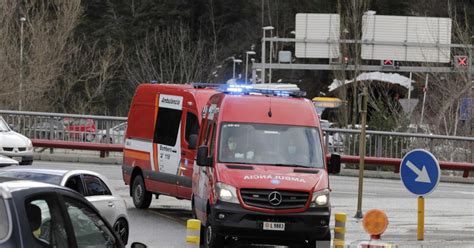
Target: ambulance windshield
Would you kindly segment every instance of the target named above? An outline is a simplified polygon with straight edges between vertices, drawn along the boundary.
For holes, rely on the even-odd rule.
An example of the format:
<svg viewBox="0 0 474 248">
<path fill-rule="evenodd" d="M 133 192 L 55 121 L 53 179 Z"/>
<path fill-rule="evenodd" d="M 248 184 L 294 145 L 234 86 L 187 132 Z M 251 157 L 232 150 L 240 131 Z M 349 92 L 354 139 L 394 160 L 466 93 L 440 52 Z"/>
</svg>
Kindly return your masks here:
<svg viewBox="0 0 474 248">
<path fill-rule="evenodd" d="M 223 123 L 221 129 L 219 147 L 219 162 L 236 163 L 273 165 L 286 166 L 296 166 L 316 168 L 324 168 L 323 158 L 324 157 L 320 140 L 319 130 L 317 128 L 309 127 L 281 125 L 261 124 L 235 123 Z"/>
</svg>

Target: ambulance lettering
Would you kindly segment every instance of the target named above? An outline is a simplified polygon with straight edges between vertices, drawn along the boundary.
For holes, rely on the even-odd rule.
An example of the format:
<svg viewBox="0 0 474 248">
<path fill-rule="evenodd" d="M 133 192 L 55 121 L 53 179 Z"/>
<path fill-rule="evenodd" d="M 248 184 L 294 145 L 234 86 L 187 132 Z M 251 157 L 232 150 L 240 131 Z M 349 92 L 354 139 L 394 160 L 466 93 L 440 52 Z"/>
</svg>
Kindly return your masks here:
<svg viewBox="0 0 474 248">
<path fill-rule="evenodd" d="M 286 176 L 278 175 L 274 176 L 270 175 L 247 175 L 242 179 L 247 180 L 270 180 L 274 179 L 282 181 L 295 182 L 306 183 L 306 181 L 302 178 L 290 176 Z"/>
</svg>

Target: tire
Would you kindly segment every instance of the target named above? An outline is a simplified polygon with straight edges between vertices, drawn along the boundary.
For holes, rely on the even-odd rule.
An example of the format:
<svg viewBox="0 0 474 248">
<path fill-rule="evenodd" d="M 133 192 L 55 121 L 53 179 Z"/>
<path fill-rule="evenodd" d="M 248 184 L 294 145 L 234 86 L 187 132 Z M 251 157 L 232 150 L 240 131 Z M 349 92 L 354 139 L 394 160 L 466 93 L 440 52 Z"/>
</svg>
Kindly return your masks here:
<svg viewBox="0 0 474 248">
<path fill-rule="evenodd" d="M 204 239 L 205 241 L 205 226 L 201 225 L 203 224 L 201 222 L 200 235 L 200 247 L 205 247 L 204 244 L 205 244 Z M 192 219 L 198 219 L 196 212 L 194 201 L 192 203 Z"/>
<path fill-rule="evenodd" d="M 141 209 L 145 209 L 149 207 L 151 203 L 152 198 L 152 194 L 148 191 L 146 189 L 144 181 L 142 176 L 141 175 L 137 175 L 134 179 L 132 185 L 132 194 L 133 202 L 136 208 Z"/>
<path fill-rule="evenodd" d="M 308 247 L 315 248 L 313 247 L 320 248 L 330 248 L 331 246 L 331 233 L 329 229 L 327 233 L 324 237 L 317 240 L 309 240 L 307 248 Z"/>
<path fill-rule="evenodd" d="M 95 134 L 86 134 L 84 138 L 84 141 L 89 142 L 93 142 L 95 139 Z"/>
<path fill-rule="evenodd" d="M 115 223 L 113 227 L 114 230 L 118 235 L 122 241 L 122 242 L 125 246 L 128 242 L 129 231 L 129 227 L 127 221 L 123 218 L 119 218 Z"/>
<path fill-rule="evenodd" d="M 205 228 L 204 241 L 204 247 L 207 248 L 220 248 L 224 247 L 225 240 L 225 236 L 216 233 L 214 225 L 212 225 L 210 220 L 211 216 L 209 215 L 208 214 L 207 223 Z"/>
<path fill-rule="evenodd" d="M 19 165 L 32 165 L 33 164 L 33 160 L 29 161 L 24 161 L 19 163 Z"/>
</svg>

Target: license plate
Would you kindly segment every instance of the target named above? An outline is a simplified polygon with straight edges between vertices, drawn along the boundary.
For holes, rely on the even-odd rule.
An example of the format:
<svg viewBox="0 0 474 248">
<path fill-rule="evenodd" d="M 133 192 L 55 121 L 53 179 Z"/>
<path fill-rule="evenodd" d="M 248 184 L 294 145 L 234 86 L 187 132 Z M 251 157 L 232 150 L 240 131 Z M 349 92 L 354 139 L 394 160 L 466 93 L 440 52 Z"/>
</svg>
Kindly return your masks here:
<svg viewBox="0 0 474 248">
<path fill-rule="evenodd" d="M 285 223 L 275 222 L 263 222 L 263 230 L 283 231 L 285 230 Z"/>
<path fill-rule="evenodd" d="M 18 161 L 18 162 L 22 162 L 22 157 L 12 157 L 12 159 Z"/>
</svg>

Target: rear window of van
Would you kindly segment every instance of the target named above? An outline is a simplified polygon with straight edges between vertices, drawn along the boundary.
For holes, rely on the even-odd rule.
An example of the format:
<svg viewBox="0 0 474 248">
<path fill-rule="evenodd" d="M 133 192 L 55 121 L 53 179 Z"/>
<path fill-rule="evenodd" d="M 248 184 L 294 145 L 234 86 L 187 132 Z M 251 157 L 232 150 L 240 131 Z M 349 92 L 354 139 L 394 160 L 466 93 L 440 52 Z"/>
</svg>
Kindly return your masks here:
<svg viewBox="0 0 474 248">
<path fill-rule="evenodd" d="M 9 218 L 7 214 L 7 211 L 5 203 L 3 197 L 0 196 L 0 241 L 6 238 L 9 232 Z"/>
</svg>

